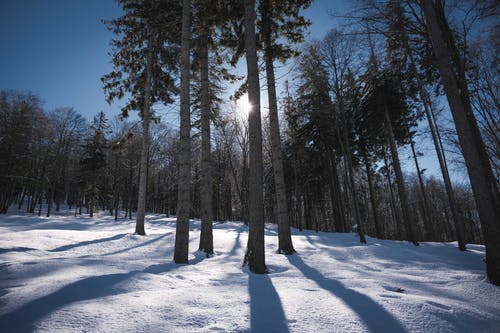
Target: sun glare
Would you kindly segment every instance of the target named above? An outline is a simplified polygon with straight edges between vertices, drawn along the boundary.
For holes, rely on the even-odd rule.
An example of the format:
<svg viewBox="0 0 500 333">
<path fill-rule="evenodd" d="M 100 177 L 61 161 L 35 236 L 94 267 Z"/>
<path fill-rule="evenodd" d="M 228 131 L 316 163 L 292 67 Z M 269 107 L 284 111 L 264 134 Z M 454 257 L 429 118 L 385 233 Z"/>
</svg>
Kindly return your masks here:
<svg viewBox="0 0 500 333">
<path fill-rule="evenodd" d="M 242 97 L 237 100 L 237 105 L 240 111 L 241 112 L 246 115 L 251 111 L 252 107 L 253 106 L 249 103 L 248 94 L 244 94 Z"/>
</svg>

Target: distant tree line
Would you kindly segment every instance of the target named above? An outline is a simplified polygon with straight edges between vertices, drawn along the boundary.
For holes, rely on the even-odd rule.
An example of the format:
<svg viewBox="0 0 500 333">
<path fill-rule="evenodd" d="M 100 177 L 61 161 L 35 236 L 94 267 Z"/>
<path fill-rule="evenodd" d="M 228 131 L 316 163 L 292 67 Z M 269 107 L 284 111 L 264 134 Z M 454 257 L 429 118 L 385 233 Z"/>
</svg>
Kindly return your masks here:
<svg viewBox="0 0 500 333">
<path fill-rule="evenodd" d="M 145 235 L 145 211 L 177 215 L 177 225 L 174 261 L 188 263 L 189 217 L 201 218 L 202 224 L 199 249 L 213 256 L 213 220 L 242 220 L 249 225 L 249 239 L 244 261 L 254 273 L 266 273 L 263 223 L 278 223 L 279 253 L 294 254 L 289 226 L 320 231 L 356 232 L 363 244 L 367 234 L 378 238 L 406 240 L 418 245 L 421 241 L 458 241 L 459 250 L 466 250 L 466 243 L 485 243 L 487 272 L 491 282 L 500 284 L 499 118 L 497 4 L 493 1 L 476 2 L 410 1 L 359 1 L 353 12 L 337 19 L 348 23 L 350 28 L 332 30 L 321 40 L 304 41 L 309 22 L 300 13 L 313 1 L 233 0 L 203 1 L 193 0 L 146 1 L 120 0 L 124 15 L 105 24 L 117 35 L 112 44 L 113 71 L 101 77 L 108 101 L 127 98 L 121 117 L 137 110 L 140 120 L 136 123 L 112 121 L 99 112 L 90 125 L 70 107 L 44 112 L 36 95 L 2 90 L 0 100 L 0 210 L 5 213 L 12 204 L 48 216 L 64 202 L 79 214 L 105 209 L 116 217 L 136 215 L 136 233 Z M 448 148 L 454 146 L 461 152 L 470 180 L 470 187 L 451 183 Z M 222 102 L 224 81 L 239 82 L 240 87 L 233 95 L 233 102 L 248 93 L 250 109 L 248 117 L 239 115 L 234 104 Z M 441 170 L 440 175 L 427 176 L 419 163 L 423 139 L 429 137 Z M 164 125 L 155 113 L 155 107 L 173 104 L 180 100 L 180 127 L 178 132 Z M 295 65 L 280 94 L 276 87 L 275 66 L 294 57 Z M 448 141 L 442 123 L 442 100 L 446 96 L 456 130 Z M 261 116 L 261 70 L 265 75 L 269 111 Z M 242 59 L 247 61 L 247 75 L 239 78 L 232 69 Z M 412 162 L 402 169 L 402 147 L 411 154 Z"/>
</svg>

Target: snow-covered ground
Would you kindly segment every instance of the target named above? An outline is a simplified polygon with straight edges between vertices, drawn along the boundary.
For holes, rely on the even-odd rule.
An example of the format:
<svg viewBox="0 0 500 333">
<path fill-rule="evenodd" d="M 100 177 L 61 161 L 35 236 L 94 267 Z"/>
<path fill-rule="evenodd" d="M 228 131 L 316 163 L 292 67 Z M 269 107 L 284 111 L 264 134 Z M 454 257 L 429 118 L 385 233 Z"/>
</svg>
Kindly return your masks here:
<svg viewBox="0 0 500 333">
<path fill-rule="evenodd" d="M 12 213 L 0 216 L 0 332 L 72 332 L 76 331 L 97 332 L 301 332 L 500 332 L 500 288 L 485 282 L 483 246 L 471 245 L 466 253 L 460 253 L 454 244 L 423 243 L 418 248 L 407 242 L 385 241 L 368 238 L 368 245 L 361 245 L 353 234 L 337 234 L 293 231 L 293 239 L 297 254 L 290 256 L 276 254 L 277 235 L 275 226 L 266 226 L 266 259 L 270 274 L 256 275 L 241 267 L 247 238 L 247 229 L 242 223 L 231 222 L 214 224 L 214 242 L 217 255 L 208 259 L 196 251 L 199 238 L 199 221 L 191 222 L 190 265 L 177 265 L 172 262 L 175 227 L 175 220 L 156 215 L 147 215 L 147 237 L 133 235 L 134 222 L 126 220 L 115 221 L 110 217 L 99 213 L 96 218 L 74 217 L 68 212 L 48 218 Z"/>
</svg>

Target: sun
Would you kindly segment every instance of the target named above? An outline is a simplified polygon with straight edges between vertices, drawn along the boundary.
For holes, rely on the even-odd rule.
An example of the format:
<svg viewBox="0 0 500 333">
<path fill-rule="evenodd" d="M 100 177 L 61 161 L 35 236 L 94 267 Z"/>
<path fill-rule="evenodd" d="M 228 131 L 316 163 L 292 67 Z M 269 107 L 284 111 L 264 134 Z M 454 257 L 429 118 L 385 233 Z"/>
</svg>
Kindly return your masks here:
<svg viewBox="0 0 500 333">
<path fill-rule="evenodd" d="M 247 114 L 251 111 L 252 107 L 252 106 L 249 101 L 248 94 L 243 94 L 237 101 L 237 106 L 241 113 Z"/>
</svg>

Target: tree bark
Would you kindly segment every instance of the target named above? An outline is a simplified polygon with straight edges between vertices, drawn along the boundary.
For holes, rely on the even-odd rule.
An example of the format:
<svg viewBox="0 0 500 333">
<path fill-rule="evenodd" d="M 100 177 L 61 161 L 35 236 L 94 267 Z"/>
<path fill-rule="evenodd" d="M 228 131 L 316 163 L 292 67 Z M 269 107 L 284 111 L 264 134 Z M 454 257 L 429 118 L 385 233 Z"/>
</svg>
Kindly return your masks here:
<svg viewBox="0 0 500 333">
<path fill-rule="evenodd" d="M 211 105 L 209 87 L 209 50 L 208 46 L 209 28 L 206 18 L 202 18 L 202 23 L 200 37 L 199 59 L 201 86 L 201 153 L 202 157 L 201 162 L 201 229 L 199 250 L 204 251 L 208 257 L 214 254 L 213 246 L 213 228 L 212 224 L 213 218 L 212 195 L 211 149 L 211 131 L 210 127 Z"/>
<path fill-rule="evenodd" d="M 174 258 L 174 262 L 178 264 L 188 264 L 189 239 L 189 226 L 190 208 L 191 204 L 190 199 L 190 173 L 191 165 L 190 156 L 191 152 L 190 121 L 190 66 L 191 16 L 191 4 L 190 0 L 183 0 L 182 23 L 181 60 L 181 98 L 180 121 L 180 139 L 179 172 L 178 197 L 176 232 Z"/>
<path fill-rule="evenodd" d="M 150 138 L 150 133 L 149 133 L 151 117 L 150 109 L 151 105 L 151 81 L 152 71 L 153 53 L 152 36 L 153 32 L 148 30 L 146 69 L 146 80 L 144 90 L 144 97 L 142 115 L 142 136 L 141 147 L 140 164 L 139 185 L 135 233 L 139 235 L 146 235 L 144 225 L 146 205 L 147 179 L 148 159 L 148 153 Z"/>
<path fill-rule="evenodd" d="M 264 235 L 263 180 L 262 136 L 260 104 L 260 91 L 258 61 L 256 47 L 255 20 L 254 0 L 244 0 L 245 26 L 245 35 L 244 33 L 247 68 L 248 96 L 251 108 L 249 112 L 249 194 L 249 231 L 247 249 L 245 256 L 244 262 L 249 265 L 250 271 L 260 274 L 267 273 L 265 262 Z"/>
<path fill-rule="evenodd" d="M 270 134 L 272 162 L 275 183 L 276 203 L 276 218 L 278 226 L 278 253 L 287 254 L 291 254 L 295 253 L 292 241 L 289 220 L 286 192 L 286 187 L 284 177 L 283 158 L 280 134 L 278 112 L 275 82 L 274 67 L 273 60 L 274 62 L 273 47 L 271 38 L 270 21 L 270 0 L 261 0 L 263 28 L 264 53 L 266 73 L 269 109 Z"/>
<path fill-rule="evenodd" d="M 443 84 L 454 121 L 469 176 L 485 239 L 487 275 L 490 281 L 496 285 L 500 285 L 500 198 L 497 186 L 481 136 L 471 106 L 467 87 L 464 81 L 465 74 L 463 68 L 456 60 L 458 56 L 456 48 L 452 43 L 451 33 L 443 12 L 442 5 L 439 1 L 436 5 L 433 1 L 421 1 L 427 26 Z M 438 9 L 442 10 L 438 16 Z"/>
</svg>

